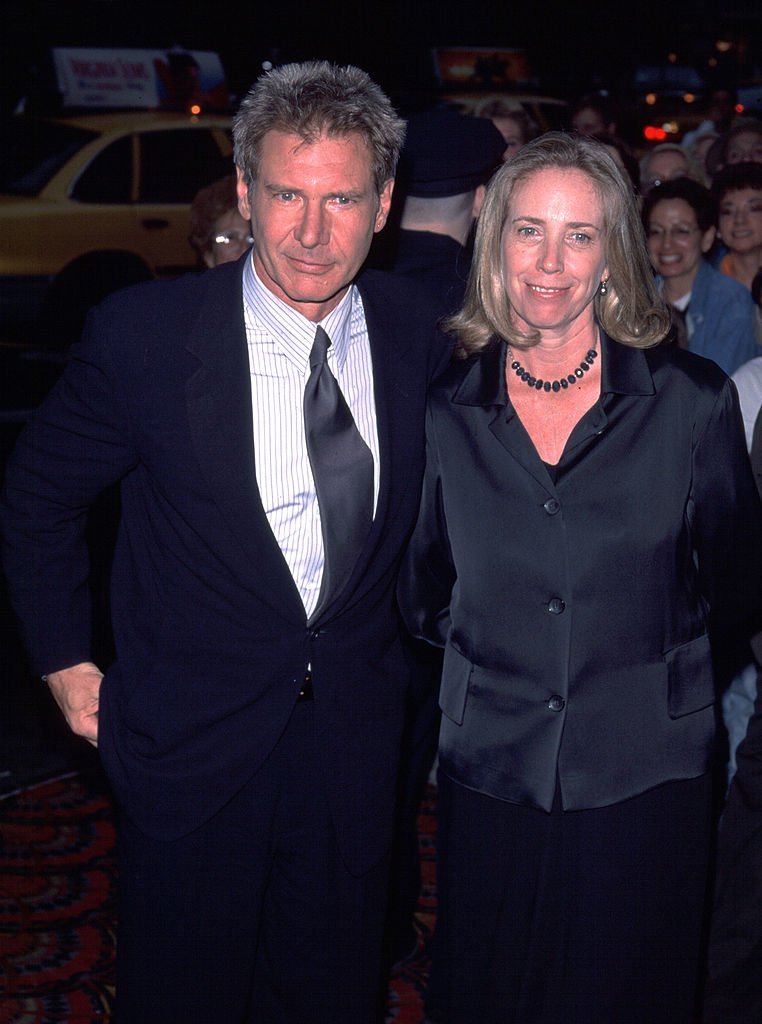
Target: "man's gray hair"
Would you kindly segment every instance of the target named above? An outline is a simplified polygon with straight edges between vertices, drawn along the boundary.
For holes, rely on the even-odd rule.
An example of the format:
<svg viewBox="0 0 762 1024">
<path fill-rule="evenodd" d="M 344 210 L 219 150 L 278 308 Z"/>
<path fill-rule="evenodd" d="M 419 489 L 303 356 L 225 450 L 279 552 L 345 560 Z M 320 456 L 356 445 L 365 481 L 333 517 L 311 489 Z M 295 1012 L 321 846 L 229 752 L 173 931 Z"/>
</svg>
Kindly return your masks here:
<svg viewBox="0 0 762 1024">
<path fill-rule="evenodd" d="M 343 137 L 355 134 L 363 138 L 371 156 L 375 184 L 379 194 L 387 182 L 394 177 L 400 150 L 404 140 L 405 124 L 397 115 L 388 98 L 363 70 L 353 66 L 337 66 L 325 60 L 288 64 L 268 72 L 258 79 L 243 100 L 234 119 L 233 131 L 235 164 L 242 170 L 245 183 L 250 186 L 257 176 L 263 139 L 268 132 L 275 130 L 298 135 L 307 143 L 312 143 L 322 136 Z"/>
</svg>

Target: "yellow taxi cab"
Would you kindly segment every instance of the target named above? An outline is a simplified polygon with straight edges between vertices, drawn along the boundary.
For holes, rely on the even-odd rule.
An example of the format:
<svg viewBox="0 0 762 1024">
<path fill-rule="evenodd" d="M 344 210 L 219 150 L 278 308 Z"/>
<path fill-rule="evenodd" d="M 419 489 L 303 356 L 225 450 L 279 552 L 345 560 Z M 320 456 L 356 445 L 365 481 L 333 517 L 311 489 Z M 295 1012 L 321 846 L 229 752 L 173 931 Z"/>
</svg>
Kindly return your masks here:
<svg viewBox="0 0 762 1024">
<path fill-rule="evenodd" d="M 174 276 L 196 265 L 188 239 L 190 203 L 198 190 L 233 169 L 229 117 L 153 112 L 115 113 L 109 112 L 51 119 L 16 116 L 4 127 L 0 168 L 0 312 L 5 334 L 12 323 L 31 326 L 41 307 L 57 308 L 66 321 L 75 307 L 88 307 L 113 288 L 145 278 Z"/>
<path fill-rule="evenodd" d="M 87 309 L 114 288 L 149 278 L 175 276 L 197 265 L 189 240 L 190 205 L 197 191 L 233 170 L 230 113 L 204 113 L 228 105 L 222 67 L 216 54 L 204 52 L 88 49 L 53 49 L 57 80 L 58 114 L 20 113 L 0 124 L 0 341 L 39 341 L 50 347 L 64 347 L 78 332 Z"/>
</svg>

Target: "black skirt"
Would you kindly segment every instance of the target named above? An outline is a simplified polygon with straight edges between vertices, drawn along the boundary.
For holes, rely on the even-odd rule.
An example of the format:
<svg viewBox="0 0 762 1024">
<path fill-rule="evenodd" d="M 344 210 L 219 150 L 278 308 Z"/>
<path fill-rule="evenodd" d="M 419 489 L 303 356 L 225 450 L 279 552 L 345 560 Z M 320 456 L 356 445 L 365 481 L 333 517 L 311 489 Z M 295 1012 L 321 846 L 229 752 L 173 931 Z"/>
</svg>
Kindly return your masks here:
<svg viewBox="0 0 762 1024">
<path fill-rule="evenodd" d="M 439 912 L 428 1007 L 431 1018 L 453 1024 L 695 1024 L 712 830 L 710 776 L 668 783 L 612 806 L 564 813 L 557 798 L 551 813 L 499 800 L 457 785 L 440 771 L 438 888 Z"/>
</svg>

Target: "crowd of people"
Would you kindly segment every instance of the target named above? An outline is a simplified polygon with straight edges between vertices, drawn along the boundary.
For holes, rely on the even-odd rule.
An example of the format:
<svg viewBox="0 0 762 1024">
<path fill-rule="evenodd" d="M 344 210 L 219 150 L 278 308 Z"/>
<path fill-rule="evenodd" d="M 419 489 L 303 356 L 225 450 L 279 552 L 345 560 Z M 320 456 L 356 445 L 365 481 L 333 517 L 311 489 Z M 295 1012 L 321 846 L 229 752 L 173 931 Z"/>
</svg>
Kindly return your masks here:
<svg viewBox="0 0 762 1024">
<path fill-rule="evenodd" d="M 22 435 L 7 468 L 0 512 L 5 573 L 34 671 L 45 679 L 72 730 L 98 748 L 119 808 L 118 1008 L 121 1024 L 377 1024 L 386 969 L 419 951 L 413 917 L 419 883 L 414 813 L 436 756 L 438 917 L 425 1011 L 431 1024 L 755 1024 L 762 1018 L 762 705 L 756 679 L 762 648 L 762 123 L 737 117 L 721 89 L 685 145 L 661 144 L 637 161 L 605 99 L 587 95 L 572 107 L 569 132 L 545 132 L 510 101 L 492 98 L 467 115 L 443 104 L 403 120 L 364 71 L 317 61 L 274 68 L 252 85 L 234 120 L 235 174 L 210 184 L 194 200 L 189 235 L 203 273 L 120 291 L 95 309 L 62 377 Z M 93 662 L 86 513 L 102 488 L 121 484 L 121 518 L 112 571 L 113 665 Z M 730 744 L 717 727 L 722 706 Z"/>
</svg>

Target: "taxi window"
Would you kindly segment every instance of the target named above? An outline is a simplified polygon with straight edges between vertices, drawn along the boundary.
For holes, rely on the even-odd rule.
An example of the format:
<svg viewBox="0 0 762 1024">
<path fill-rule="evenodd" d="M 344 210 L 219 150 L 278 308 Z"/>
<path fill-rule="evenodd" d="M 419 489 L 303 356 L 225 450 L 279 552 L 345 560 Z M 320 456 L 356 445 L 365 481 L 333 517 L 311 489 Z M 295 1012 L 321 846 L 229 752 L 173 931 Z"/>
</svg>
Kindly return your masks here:
<svg viewBox="0 0 762 1024">
<path fill-rule="evenodd" d="M 80 176 L 71 193 L 73 199 L 81 202 L 115 204 L 125 204 L 131 201 L 132 169 L 132 148 L 130 136 L 124 136 L 111 143 L 98 153 Z"/>
<path fill-rule="evenodd" d="M 231 157 L 223 155 L 214 135 L 206 129 L 179 129 L 159 132 L 147 132 L 140 135 L 140 163 L 139 202 L 147 203 L 190 204 L 198 190 L 228 173 L 232 173 L 233 167 Z"/>
<path fill-rule="evenodd" d="M 18 117 L 7 119 L 0 130 L 0 192 L 7 194 L 24 195 L 36 195 L 76 152 L 93 139 L 97 137 L 96 133 L 70 125 L 29 118 Z"/>
</svg>

